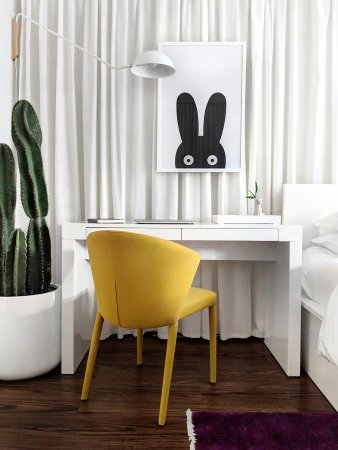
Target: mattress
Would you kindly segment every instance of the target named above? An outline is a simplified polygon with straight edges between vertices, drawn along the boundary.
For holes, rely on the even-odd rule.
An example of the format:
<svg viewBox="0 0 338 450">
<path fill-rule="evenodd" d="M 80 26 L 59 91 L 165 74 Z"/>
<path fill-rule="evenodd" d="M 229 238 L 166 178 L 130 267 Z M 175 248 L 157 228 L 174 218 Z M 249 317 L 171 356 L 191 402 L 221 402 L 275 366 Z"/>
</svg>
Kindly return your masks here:
<svg viewBox="0 0 338 450">
<path fill-rule="evenodd" d="M 338 284 L 338 255 L 320 246 L 313 246 L 306 249 L 303 253 L 302 284 L 302 288 L 307 297 L 323 306 L 326 309 L 330 297 L 334 289 Z"/>
</svg>

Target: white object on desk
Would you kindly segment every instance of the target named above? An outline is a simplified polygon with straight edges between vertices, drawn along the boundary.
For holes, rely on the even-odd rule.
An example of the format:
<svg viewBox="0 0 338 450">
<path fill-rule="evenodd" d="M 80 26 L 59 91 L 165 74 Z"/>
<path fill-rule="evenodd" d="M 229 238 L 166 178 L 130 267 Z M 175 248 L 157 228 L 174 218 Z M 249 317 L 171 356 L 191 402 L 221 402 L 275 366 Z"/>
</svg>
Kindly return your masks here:
<svg viewBox="0 0 338 450">
<path fill-rule="evenodd" d="M 269 224 L 226 224 L 222 225 L 206 224 L 184 225 L 140 225 L 134 223 L 108 226 L 103 224 L 71 223 L 62 226 L 62 275 L 63 297 L 62 320 L 62 374 L 73 374 L 89 348 L 90 338 L 84 331 L 93 320 L 95 308 L 94 299 L 94 291 L 88 257 L 86 239 L 91 232 L 105 229 L 135 232 L 181 242 L 182 244 L 199 252 L 202 260 L 225 261 L 259 261 L 268 263 L 261 266 L 260 270 L 265 282 L 264 292 L 266 299 L 265 343 L 288 376 L 298 376 L 300 372 L 300 300 L 301 296 L 302 228 L 296 225 L 289 226 Z"/>
<path fill-rule="evenodd" d="M 125 223 L 125 219 L 121 218 L 111 219 L 104 219 L 98 218 L 96 219 L 88 219 L 88 223 L 92 223 L 109 224 L 120 224 Z"/>
<path fill-rule="evenodd" d="M 263 198 L 258 198 L 257 200 L 256 198 L 257 208 L 257 214 L 258 216 L 262 216 L 264 215 L 263 212 L 262 206 L 263 202 Z"/>
<path fill-rule="evenodd" d="M 213 215 L 212 217 L 213 223 L 218 224 L 268 224 L 281 225 L 281 216 L 277 215 Z"/>
<path fill-rule="evenodd" d="M 135 223 L 140 224 L 164 224 L 168 225 L 183 224 L 181 225 L 188 224 L 192 224 L 196 223 L 194 221 L 179 219 L 171 220 L 173 219 L 137 219 L 136 218 Z"/>
</svg>

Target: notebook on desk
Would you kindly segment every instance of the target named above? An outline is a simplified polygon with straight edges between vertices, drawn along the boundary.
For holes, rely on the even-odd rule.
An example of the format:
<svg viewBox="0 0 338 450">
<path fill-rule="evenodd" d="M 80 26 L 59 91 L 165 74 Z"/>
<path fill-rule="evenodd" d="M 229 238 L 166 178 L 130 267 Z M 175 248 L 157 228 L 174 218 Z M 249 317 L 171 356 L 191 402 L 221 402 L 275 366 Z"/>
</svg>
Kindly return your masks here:
<svg viewBox="0 0 338 450">
<path fill-rule="evenodd" d="M 193 224 L 196 222 L 189 220 L 182 220 L 176 219 L 178 220 L 159 219 L 136 219 L 135 222 L 139 224 L 171 224 L 169 225 L 178 224 Z"/>
</svg>

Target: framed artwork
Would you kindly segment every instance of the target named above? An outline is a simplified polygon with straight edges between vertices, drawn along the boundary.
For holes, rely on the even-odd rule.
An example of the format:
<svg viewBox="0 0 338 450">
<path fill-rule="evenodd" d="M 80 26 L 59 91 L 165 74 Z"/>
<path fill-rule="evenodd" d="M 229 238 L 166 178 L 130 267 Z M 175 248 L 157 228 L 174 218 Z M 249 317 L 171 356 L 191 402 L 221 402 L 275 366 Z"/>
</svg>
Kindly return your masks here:
<svg viewBox="0 0 338 450">
<path fill-rule="evenodd" d="M 176 73 L 169 77 L 158 80 L 157 162 L 157 171 L 162 172 L 239 172 L 243 166 L 244 144 L 244 125 L 245 78 L 246 44 L 242 42 L 214 42 L 210 43 L 194 42 L 159 42 L 158 49 L 170 57 L 176 68 Z"/>
</svg>

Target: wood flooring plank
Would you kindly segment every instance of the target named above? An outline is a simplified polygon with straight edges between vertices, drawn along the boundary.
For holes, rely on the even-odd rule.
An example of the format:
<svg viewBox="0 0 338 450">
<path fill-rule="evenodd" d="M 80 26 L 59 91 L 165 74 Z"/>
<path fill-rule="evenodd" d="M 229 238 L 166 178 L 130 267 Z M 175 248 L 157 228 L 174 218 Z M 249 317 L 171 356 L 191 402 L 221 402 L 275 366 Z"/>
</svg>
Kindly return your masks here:
<svg viewBox="0 0 338 450">
<path fill-rule="evenodd" d="M 144 339 L 144 362 L 141 368 L 136 367 L 136 339 L 128 335 L 121 341 L 113 337 L 101 342 L 88 402 L 80 402 L 80 396 L 85 367 L 84 360 L 75 375 L 60 375 L 58 368 L 46 375 L 35 379 L 15 382 L 0 382 L 0 449 L 35 449 L 89 449 L 189 449 L 189 444 L 186 431 L 185 412 L 188 407 L 194 410 L 319 412 L 330 412 L 335 411 L 304 372 L 299 378 L 288 378 L 260 339 L 254 339 L 218 341 L 218 380 L 215 386 L 209 384 L 209 348 L 208 341 L 196 339 L 178 338 L 166 426 L 158 428 L 157 419 L 161 389 L 166 342 L 147 334 Z"/>
</svg>

